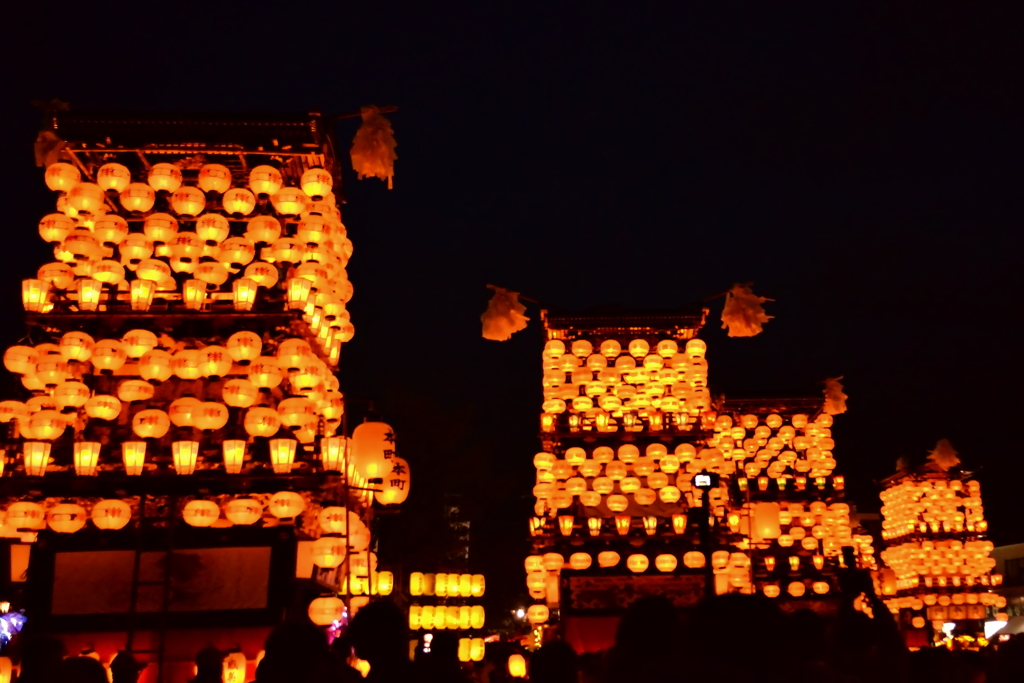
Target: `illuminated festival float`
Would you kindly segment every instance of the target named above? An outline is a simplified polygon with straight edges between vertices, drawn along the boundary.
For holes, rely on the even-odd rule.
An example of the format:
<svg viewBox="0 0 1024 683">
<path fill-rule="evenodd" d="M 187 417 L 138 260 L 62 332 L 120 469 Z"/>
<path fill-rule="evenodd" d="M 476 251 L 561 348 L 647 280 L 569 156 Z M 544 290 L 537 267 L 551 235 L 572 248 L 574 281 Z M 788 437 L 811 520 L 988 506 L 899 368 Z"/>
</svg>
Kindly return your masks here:
<svg viewBox="0 0 1024 683">
<path fill-rule="evenodd" d="M 1007 621 L 1006 598 L 992 591 L 1002 583 L 1002 575 L 992 573 L 997 561 L 989 556 L 994 546 L 987 538 L 988 523 L 985 519 L 979 482 L 959 467 L 959 458 L 948 442 L 941 440 L 924 465 L 916 468 L 901 460 L 898 472 L 885 480 L 882 494 L 883 536 L 885 548 L 880 554 L 887 567 L 882 573 L 881 592 L 888 607 L 898 618 L 909 643 L 919 646 L 955 640 L 958 647 L 976 647 L 985 636 L 985 622 L 990 621 L 995 629 Z"/>
<path fill-rule="evenodd" d="M 540 415 L 542 451 L 536 455 L 535 514 L 529 523 L 534 552 L 525 561 L 527 587 L 534 602 L 527 610 L 527 619 L 537 630 L 557 619 L 565 637 L 582 650 L 611 646 L 618 615 L 642 595 L 661 595 L 683 608 L 705 596 L 730 592 L 761 593 L 788 609 L 807 607 L 825 612 L 834 610 L 839 567 L 875 568 L 871 536 L 858 527 L 844 498 L 844 477 L 836 473 L 831 430 L 834 415 L 845 411 L 845 398 L 837 381 L 827 381 L 825 395 L 782 398 L 732 399 L 712 393 L 705 341 L 697 338 L 709 311 L 698 309 L 655 312 L 542 312 L 547 341 L 542 354 L 544 399 Z"/>
<path fill-rule="evenodd" d="M 4 547 L 11 569 L 0 597 L 42 631 L 62 637 L 70 652 L 95 652 L 103 663 L 124 648 L 150 664 L 143 680 L 182 681 L 191 676 L 195 653 L 210 643 L 230 651 L 228 680 L 249 681 L 266 634 L 284 618 L 306 613 L 317 625 L 338 626 L 373 594 L 388 594 L 394 582 L 391 573 L 377 570 L 370 529 L 374 505 L 398 505 L 409 493 L 409 465 L 398 457 L 392 428 L 377 420 L 349 426 L 336 374 L 343 346 L 355 333 L 345 306 L 354 293 L 345 269 L 353 249 L 339 211 L 339 167 L 329 121 L 320 116 L 124 116 L 57 112 L 37 141 L 37 153 L 56 206 L 39 221 L 39 236 L 53 247 L 54 259 L 21 285 L 27 334 L 3 354 L 4 365 L 23 385 L 22 395 L 0 402 L 4 459 L 0 460 Z"/>
</svg>

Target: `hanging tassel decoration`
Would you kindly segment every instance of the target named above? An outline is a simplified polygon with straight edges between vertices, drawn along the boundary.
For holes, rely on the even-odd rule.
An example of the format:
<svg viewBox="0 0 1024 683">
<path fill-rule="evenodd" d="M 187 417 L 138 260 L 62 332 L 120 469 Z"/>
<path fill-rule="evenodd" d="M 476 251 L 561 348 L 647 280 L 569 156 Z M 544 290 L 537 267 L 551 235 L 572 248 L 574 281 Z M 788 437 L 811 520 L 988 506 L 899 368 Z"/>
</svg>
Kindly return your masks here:
<svg viewBox="0 0 1024 683">
<path fill-rule="evenodd" d="M 373 177 L 388 181 L 388 189 L 393 189 L 394 163 L 397 158 L 395 151 L 397 145 L 390 122 L 381 114 L 376 106 L 361 107 L 362 124 L 354 137 L 350 153 L 353 168 L 357 173 L 359 179 Z"/>
<path fill-rule="evenodd" d="M 764 302 L 772 300 L 754 294 L 748 285 L 735 284 L 727 294 L 726 300 L 721 317 L 723 329 L 728 329 L 728 337 L 752 337 L 762 332 L 762 325 L 773 317 L 766 314 L 762 306 Z"/>
<path fill-rule="evenodd" d="M 491 285 L 487 285 L 496 292 L 489 302 L 487 310 L 481 315 L 483 338 L 495 341 L 508 341 L 514 333 L 526 328 L 529 318 L 525 316 L 525 306 L 518 301 L 519 293 Z"/>
<path fill-rule="evenodd" d="M 957 452 L 953 448 L 948 439 L 940 439 L 937 443 L 935 448 L 929 453 L 928 460 L 935 464 L 941 470 L 946 471 L 960 463 Z"/>
<path fill-rule="evenodd" d="M 846 400 L 848 397 L 843 391 L 843 386 L 840 381 L 843 377 L 826 379 L 824 393 L 825 397 L 824 412 L 830 415 L 837 415 L 847 412 Z"/>
</svg>

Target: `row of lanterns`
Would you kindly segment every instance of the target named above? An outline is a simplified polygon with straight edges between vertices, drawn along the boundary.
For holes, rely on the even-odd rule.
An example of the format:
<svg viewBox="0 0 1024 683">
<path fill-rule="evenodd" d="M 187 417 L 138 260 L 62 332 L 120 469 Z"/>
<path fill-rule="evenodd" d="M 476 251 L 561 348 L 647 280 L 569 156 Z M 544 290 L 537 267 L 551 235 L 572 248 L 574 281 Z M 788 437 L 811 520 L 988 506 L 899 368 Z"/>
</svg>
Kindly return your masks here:
<svg viewBox="0 0 1024 683">
<path fill-rule="evenodd" d="M 485 591 L 485 579 L 482 574 L 432 573 L 412 572 L 410 576 L 410 595 L 414 596 L 461 597 L 482 597 Z"/>
<path fill-rule="evenodd" d="M 422 606 L 416 604 L 409 606 L 409 627 L 413 630 L 421 629 L 425 630 L 438 629 L 458 630 L 483 629 L 485 621 L 485 614 L 484 607 L 480 605 L 447 606 L 443 605 L 431 606 Z"/>
<path fill-rule="evenodd" d="M 95 212 L 106 205 L 107 192 L 116 193 L 126 209 L 135 212 L 145 212 L 152 208 L 158 192 L 175 193 L 182 189 L 195 190 L 203 198 L 194 200 L 205 204 L 205 193 L 220 194 L 229 212 L 244 215 L 251 213 L 261 195 L 270 197 L 275 209 L 284 215 L 297 215 L 311 201 L 333 200 L 333 180 L 331 174 L 323 168 L 315 167 L 305 170 L 299 180 L 299 187 L 285 187 L 282 172 L 273 166 L 261 165 L 254 167 L 249 173 L 248 182 L 249 190 L 237 187 L 232 191 L 233 177 L 229 168 L 218 164 L 205 164 L 199 170 L 196 187 L 186 186 L 180 166 L 169 163 L 156 163 L 149 168 L 145 183 L 133 182 L 130 170 L 123 165 L 115 163 L 104 164 L 97 170 L 95 183 L 83 182 L 80 171 L 71 164 L 60 162 L 47 167 L 44 177 L 47 187 L 52 190 L 66 193 L 69 202 L 76 212 Z M 179 213 L 196 216 L 203 207 L 183 206 Z M 146 198 L 152 198 L 147 207 Z M 251 203 L 243 200 L 252 197 Z M 184 195 L 178 200 L 184 201 Z"/>
<path fill-rule="evenodd" d="M 625 349 L 615 338 L 602 341 L 596 346 L 586 338 L 573 341 L 569 347 L 560 339 L 548 340 L 543 353 L 544 397 L 541 425 L 543 431 L 554 431 L 562 414 L 568 413 L 564 423 L 571 431 L 588 430 L 615 432 L 621 427 L 627 432 L 662 431 L 673 426 L 681 430 L 692 429 L 692 419 L 711 407 L 711 398 L 707 388 L 706 343 L 696 339 L 689 340 L 682 350 L 674 339 L 661 339 L 653 345 L 643 338 L 630 341 Z"/>
</svg>

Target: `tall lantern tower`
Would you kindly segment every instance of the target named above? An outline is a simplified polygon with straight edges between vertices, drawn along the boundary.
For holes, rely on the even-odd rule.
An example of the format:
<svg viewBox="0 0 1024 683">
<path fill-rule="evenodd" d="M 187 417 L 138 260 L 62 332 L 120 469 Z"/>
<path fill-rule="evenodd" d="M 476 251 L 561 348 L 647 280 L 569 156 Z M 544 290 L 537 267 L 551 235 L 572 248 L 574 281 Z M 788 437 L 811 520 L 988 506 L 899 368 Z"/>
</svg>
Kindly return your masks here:
<svg viewBox="0 0 1024 683">
<path fill-rule="evenodd" d="M 4 353 L 4 367 L 21 378 L 22 396 L 1 402 L 4 534 L 10 542 L 12 573 L 6 596 L 31 619 L 74 642 L 74 633 L 121 632 L 107 644 L 157 663 L 160 677 L 179 678 L 189 665 L 166 660 L 168 629 L 230 627 L 248 636 L 243 654 L 254 660 L 267 629 L 289 611 L 307 612 L 317 624 L 332 624 L 393 579 L 378 576 L 368 525 L 374 493 L 385 504 L 405 500 L 409 468 L 396 457 L 392 430 L 377 422 L 359 426 L 350 449 L 337 373 L 342 346 L 355 334 L 346 306 L 354 291 L 345 270 L 353 249 L 336 200 L 339 172 L 332 138 L 321 115 L 258 117 L 57 113 L 36 145 L 55 204 L 39 221 L 39 237 L 52 245 L 54 257 L 21 285 L 28 334 Z"/>
<path fill-rule="evenodd" d="M 557 610 L 568 634 L 578 633 L 571 623 L 575 617 L 613 617 L 642 595 L 661 595 L 683 608 L 708 595 L 737 591 L 808 604 L 825 602 L 835 596 L 837 569 L 849 562 L 861 567 L 873 567 L 871 536 L 861 532 L 843 499 L 844 477 L 834 475 L 832 416 L 824 412 L 824 397 L 743 400 L 714 396 L 709 386 L 705 342 L 697 338 L 708 311 L 699 309 L 649 313 L 599 312 L 577 314 L 544 311 L 547 340 L 542 356 L 544 400 L 540 420 L 543 451 L 536 455 L 535 514 L 529 522 L 534 551 L 526 560 L 526 585 L 534 602 L 525 615 L 534 627 L 541 630 Z M 614 621 L 602 629 L 587 628 L 586 649 L 610 644 Z"/>
<path fill-rule="evenodd" d="M 988 524 L 985 520 L 980 485 L 970 474 L 940 459 L 921 467 L 904 469 L 886 479 L 881 493 L 884 549 L 880 555 L 887 568 L 882 571 L 882 592 L 891 611 L 899 617 L 901 627 L 908 638 L 924 644 L 950 637 L 948 624 L 957 627 L 954 635 L 976 638 L 984 633 L 983 623 L 987 618 L 1006 622 L 1006 598 L 992 591 L 1002 583 L 1002 576 L 992 572 L 997 562 L 990 556 L 994 544 L 987 539 Z"/>
</svg>

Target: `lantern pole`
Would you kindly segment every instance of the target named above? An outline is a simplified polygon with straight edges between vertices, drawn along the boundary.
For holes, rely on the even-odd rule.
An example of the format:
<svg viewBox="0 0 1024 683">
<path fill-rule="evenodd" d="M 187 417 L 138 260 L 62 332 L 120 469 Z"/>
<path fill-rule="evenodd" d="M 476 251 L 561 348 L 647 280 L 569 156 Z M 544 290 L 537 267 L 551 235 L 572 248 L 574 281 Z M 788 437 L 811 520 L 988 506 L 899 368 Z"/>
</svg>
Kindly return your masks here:
<svg viewBox="0 0 1024 683">
<path fill-rule="evenodd" d="M 705 555 L 705 581 L 704 592 L 705 598 L 712 598 L 717 595 L 714 570 L 711 558 L 710 517 L 711 513 L 709 490 L 718 487 L 719 479 L 718 474 L 708 473 L 706 469 L 694 476 L 695 487 L 702 491 L 701 511 L 699 521 L 700 541 L 702 550 Z"/>
</svg>

